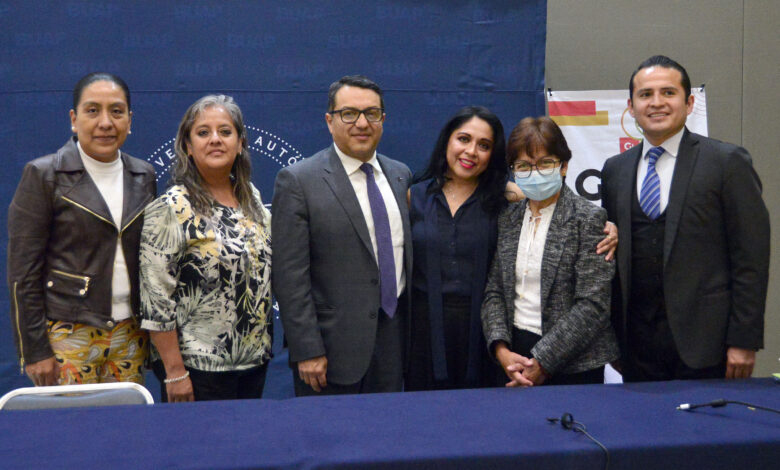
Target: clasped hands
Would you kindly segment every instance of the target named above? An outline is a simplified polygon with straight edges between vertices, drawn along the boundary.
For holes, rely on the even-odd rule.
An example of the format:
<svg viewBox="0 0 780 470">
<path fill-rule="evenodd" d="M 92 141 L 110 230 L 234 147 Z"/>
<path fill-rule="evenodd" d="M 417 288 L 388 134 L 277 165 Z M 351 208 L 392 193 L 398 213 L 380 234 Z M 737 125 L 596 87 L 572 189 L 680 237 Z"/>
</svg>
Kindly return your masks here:
<svg viewBox="0 0 780 470">
<path fill-rule="evenodd" d="M 548 378 L 548 374 L 539 362 L 534 358 L 528 358 L 512 351 L 502 342 L 495 346 L 495 355 L 510 381 L 505 385 L 508 387 L 527 387 L 536 385 L 540 385 Z"/>
</svg>

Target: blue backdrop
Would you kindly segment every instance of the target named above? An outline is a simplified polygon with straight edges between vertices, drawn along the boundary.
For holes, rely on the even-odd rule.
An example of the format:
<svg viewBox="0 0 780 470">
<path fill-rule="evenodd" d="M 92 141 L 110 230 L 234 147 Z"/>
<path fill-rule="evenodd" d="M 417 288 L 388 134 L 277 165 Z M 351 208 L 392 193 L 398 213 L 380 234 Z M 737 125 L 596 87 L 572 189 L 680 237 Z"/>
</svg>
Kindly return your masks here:
<svg viewBox="0 0 780 470">
<path fill-rule="evenodd" d="M 379 151 L 406 164 L 414 171 L 421 170 L 444 121 L 464 104 L 485 105 L 498 114 L 508 131 L 524 116 L 545 114 L 543 87 L 547 0 L 515 0 L 487 1 L 441 0 L 248 2 L 215 0 L 178 2 L 142 1 L 72 1 L 0 2 L 0 111 L 0 147 L 4 149 L 0 188 L 0 278 L 6 279 L 7 210 L 25 162 L 58 149 L 71 134 L 68 112 L 72 105 L 72 87 L 81 76 L 93 71 L 108 71 L 124 77 L 131 89 L 133 126 L 123 151 L 154 163 L 160 189 L 165 185 L 177 125 L 185 109 L 201 95 L 217 92 L 233 95 L 243 111 L 251 142 L 253 181 L 269 203 L 277 170 L 326 146 L 331 142 L 324 119 L 328 85 L 343 75 L 361 73 L 373 79 L 384 89 L 387 120 Z M 20 374 L 7 313 L 0 320 L 6 332 L 0 335 L 0 392 L 29 383 Z M 7 289 L 0 289 L 0 304 L 9 309 Z"/>
</svg>

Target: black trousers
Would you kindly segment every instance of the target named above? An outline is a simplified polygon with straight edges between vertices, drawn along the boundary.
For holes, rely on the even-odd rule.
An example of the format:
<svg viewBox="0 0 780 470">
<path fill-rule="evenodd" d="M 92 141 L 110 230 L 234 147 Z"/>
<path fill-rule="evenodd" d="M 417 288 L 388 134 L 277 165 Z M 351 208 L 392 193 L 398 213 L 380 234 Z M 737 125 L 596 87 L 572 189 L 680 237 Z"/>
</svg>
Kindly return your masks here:
<svg viewBox="0 0 780 470">
<path fill-rule="evenodd" d="M 502 369 L 494 363 L 487 352 L 487 347 L 483 345 L 478 351 L 469 351 L 469 342 L 471 331 L 471 297 L 444 295 L 442 308 L 443 331 L 435 333 L 431 330 L 428 306 L 428 293 L 413 289 L 411 328 L 411 347 L 408 371 L 404 387 L 405 391 L 415 391 L 495 387 L 499 379 L 505 376 Z M 444 338 L 445 354 L 447 369 L 447 379 L 440 381 L 435 378 L 433 368 L 432 339 L 433 334 L 442 334 Z M 479 373 L 475 380 L 469 380 L 467 373 L 471 353 L 479 356 Z"/>
<path fill-rule="evenodd" d="M 297 364 L 293 364 L 292 370 L 293 384 L 296 397 L 307 396 L 336 395 L 370 393 L 401 392 L 403 385 L 403 326 L 402 322 L 405 315 L 405 299 L 402 295 L 398 301 L 398 310 L 392 318 L 388 317 L 381 309 L 378 314 L 375 346 L 369 366 L 365 374 L 361 380 L 353 384 L 338 384 L 327 381 L 328 385 L 320 392 L 315 392 L 311 387 L 301 380 L 298 373 Z"/>
<path fill-rule="evenodd" d="M 724 378 L 726 369 L 725 356 L 722 362 L 712 367 L 697 369 L 687 366 L 680 357 L 667 319 L 664 314 L 652 319 L 643 319 L 633 318 L 629 325 L 628 344 L 629 353 L 623 365 L 623 378 L 625 382 L 657 381 L 676 380 Z"/>
<path fill-rule="evenodd" d="M 566 374 L 560 373 L 548 378 L 542 385 L 568 385 L 591 384 L 604 384 L 604 366 L 596 368 L 577 373 Z M 530 358 L 532 357 L 531 350 L 536 343 L 537 343 L 542 337 L 531 332 L 513 327 L 512 334 L 512 351 L 516 353 Z M 505 375 L 504 384 L 508 381 Z"/>
<path fill-rule="evenodd" d="M 260 366 L 244 370 L 221 372 L 208 372 L 186 367 L 190 374 L 189 378 L 192 382 L 195 401 L 225 400 L 232 399 L 260 399 L 262 395 L 268 366 L 267 362 Z M 166 375 L 162 361 L 155 361 L 152 365 L 153 372 L 160 382 L 161 386 L 161 397 L 163 402 L 168 402 L 166 387 L 164 380 Z"/>
</svg>

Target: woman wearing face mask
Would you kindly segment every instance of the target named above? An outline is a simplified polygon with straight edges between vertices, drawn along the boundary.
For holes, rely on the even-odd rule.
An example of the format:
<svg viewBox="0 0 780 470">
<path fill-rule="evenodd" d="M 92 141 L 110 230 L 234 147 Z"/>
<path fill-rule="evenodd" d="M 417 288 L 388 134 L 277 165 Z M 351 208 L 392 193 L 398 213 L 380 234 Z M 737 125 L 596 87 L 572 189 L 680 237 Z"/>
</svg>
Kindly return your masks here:
<svg viewBox="0 0 780 470">
<path fill-rule="evenodd" d="M 614 273 L 614 264 L 597 255 L 593 247 L 601 240 L 606 216 L 605 211 L 572 192 L 563 183 L 571 153 L 564 137 L 557 125 L 547 117 L 523 119 L 510 134 L 507 147 L 507 159 L 515 181 L 528 199 L 504 208 L 498 219 L 498 244 L 489 275 L 481 312 L 482 322 L 488 349 L 503 368 L 509 380 L 506 386 L 528 386 L 546 384 L 603 383 L 604 365 L 618 357 L 616 341 L 610 322 L 610 282 Z"/>
<path fill-rule="evenodd" d="M 172 185 L 146 209 L 141 241 L 141 326 L 149 331 L 154 350 L 154 371 L 161 383 L 163 400 L 172 402 L 251 398 L 261 398 L 271 349 L 271 305 L 270 264 L 271 260 L 270 213 L 264 208 L 258 191 L 251 183 L 248 144 L 241 110 L 230 96 L 209 94 L 192 104 L 182 118 L 176 138 L 176 157 L 172 170 Z"/>
<path fill-rule="evenodd" d="M 404 389 L 411 391 L 495 386 L 503 375 L 487 354 L 480 319 L 480 311 L 488 270 L 496 247 L 498 214 L 509 201 L 519 201 L 524 196 L 514 184 L 506 182 L 505 142 L 503 126 L 496 115 L 484 107 L 467 105 L 449 119 L 440 132 L 426 169 L 410 188 L 410 215 L 414 248 L 414 257 L 411 355 Z M 610 235 L 599 243 L 599 253 L 607 253 L 616 246 L 616 235 Z"/>
<path fill-rule="evenodd" d="M 148 351 L 147 333 L 139 329 L 137 318 L 139 307 L 138 257 L 144 206 L 154 197 L 156 190 L 155 174 L 151 165 L 130 156 L 120 149 L 130 131 L 131 120 L 130 93 L 126 83 L 119 77 L 106 73 L 90 73 L 77 83 L 73 92 L 73 107 L 70 111 L 72 137 L 56 153 L 39 158 L 27 164 L 8 212 L 8 276 L 11 298 L 11 321 L 23 368 L 35 385 L 47 385 L 128 381 L 144 383 L 143 365 Z"/>
</svg>

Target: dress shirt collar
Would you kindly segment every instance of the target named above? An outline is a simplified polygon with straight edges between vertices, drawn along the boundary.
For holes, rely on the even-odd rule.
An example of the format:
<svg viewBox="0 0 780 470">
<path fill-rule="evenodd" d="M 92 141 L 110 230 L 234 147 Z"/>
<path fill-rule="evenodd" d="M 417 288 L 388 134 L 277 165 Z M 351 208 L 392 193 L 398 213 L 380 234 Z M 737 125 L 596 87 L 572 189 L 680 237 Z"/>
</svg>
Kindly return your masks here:
<svg viewBox="0 0 780 470">
<path fill-rule="evenodd" d="M 363 162 L 356 158 L 351 157 L 344 153 L 334 142 L 333 146 L 340 160 L 346 171 L 347 175 L 351 175 L 360 169 Z M 368 162 L 371 166 L 372 165 L 377 172 L 382 173 L 382 169 L 378 162 L 376 150 Z"/>
<path fill-rule="evenodd" d="M 680 144 L 685 130 L 685 126 L 680 130 L 680 131 L 663 142 L 660 146 L 664 148 L 665 153 L 670 155 L 672 158 L 676 158 L 678 153 Z M 654 146 L 645 140 L 643 140 L 643 144 L 642 153 L 643 159 L 647 160 L 647 154 Z"/>
</svg>

